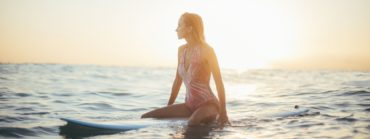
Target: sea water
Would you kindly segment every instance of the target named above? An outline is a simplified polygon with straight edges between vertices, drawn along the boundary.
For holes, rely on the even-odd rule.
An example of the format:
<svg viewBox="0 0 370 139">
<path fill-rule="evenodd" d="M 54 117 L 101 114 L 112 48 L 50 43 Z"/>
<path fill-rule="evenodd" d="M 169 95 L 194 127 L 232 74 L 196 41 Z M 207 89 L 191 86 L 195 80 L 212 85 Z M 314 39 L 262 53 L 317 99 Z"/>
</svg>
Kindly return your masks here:
<svg viewBox="0 0 370 139">
<path fill-rule="evenodd" d="M 231 125 L 221 128 L 207 126 L 190 128 L 183 123 L 156 126 L 114 134 L 89 136 L 93 138 L 228 138 L 348 138 L 370 138 L 370 72 L 349 71 L 311 70 L 274 70 L 270 69 L 250 70 L 244 70 L 222 69 L 222 76 L 226 92 L 227 109 Z M 150 68 L 82 65 L 41 64 L 0 64 L 0 138 L 64 138 L 75 137 L 71 135 L 67 136 L 60 134 L 60 127 L 66 124 L 58 118 L 63 117 L 70 117 L 98 122 L 119 122 L 139 119 L 142 114 L 153 109 L 162 107 L 167 104 L 176 71 L 176 68 Z M 300 107 L 308 108 L 309 112 L 303 115 L 284 117 L 278 117 L 270 116 L 277 113 L 293 111 L 296 105 Z M 185 88 L 183 84 L 175 103 L 184 103 Z M 212 80 L 211 85 L 213 92 L 217 97 L 216 88 Z"/>
</svg>

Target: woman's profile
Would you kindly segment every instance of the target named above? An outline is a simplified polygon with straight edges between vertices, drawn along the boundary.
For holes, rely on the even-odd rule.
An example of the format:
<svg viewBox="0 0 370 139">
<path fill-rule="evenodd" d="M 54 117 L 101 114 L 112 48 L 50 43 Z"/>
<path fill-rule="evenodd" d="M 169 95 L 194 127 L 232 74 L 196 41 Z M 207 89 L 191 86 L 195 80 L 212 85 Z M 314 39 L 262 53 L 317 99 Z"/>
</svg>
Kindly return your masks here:
<svg viewBox="0 0 370 139">
<path fill-rule="evenodd" d="M 185 39 L 187 43 L 179 47 L 178 52 L 178 63 L 176 75 L 172 88 L 171 94 L 167 106 L 153 110 L 142 115 L 142 118 L 164 118 L 187 117 L 189 118 L 188 122 L 188 126 L 193 126 L 198 125 L 201 123 L 213 121 L 218 117 L 218 123 L 222 125 L 229 123 L 227 113 L 225 101 L 225 94 L 224 87 L 216 55 L 212 47 L 211 47 L 206 43 L 204 35 L 203 23 L 201 17 L 197 14 L 185 12 L 180 18 L 177 29 L 176 30 L 178 39 Z M 173 104 L 178 94 L 182 83 L 185 83 L 186 91 L 185 103 Z M 210 85 L 210 79 L 211 73 L 215 81 L 219 100 L 216 97 L 212 92 Z"/>
</svg>

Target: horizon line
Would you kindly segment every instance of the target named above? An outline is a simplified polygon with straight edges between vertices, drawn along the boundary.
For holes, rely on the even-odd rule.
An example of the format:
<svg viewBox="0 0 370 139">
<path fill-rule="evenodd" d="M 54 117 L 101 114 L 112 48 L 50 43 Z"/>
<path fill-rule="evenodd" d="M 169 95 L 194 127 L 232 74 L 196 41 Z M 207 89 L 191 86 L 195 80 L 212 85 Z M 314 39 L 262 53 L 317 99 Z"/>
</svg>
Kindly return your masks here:
<svg viewBox="0 0 370 139">
<path fill-rule="evenodd" d="M 81 63 L 68 63 L 48 62 L 1 62 L 0 60 L 0 65 L 7 65 L 5 64 L 14 65 L 28 65 L 26 64 L 33 65 L 59 65 L 78 66 L 91 66 L 110 67 L 114 67 L 133 68 L 144 68 L 163 69 L 173 69 L 177 67 L 175 66 L 164 66 L 144 65 L 134 65 L 106 64 L 101 64 Z M 318 68 L 308 67 L 304 68 L 284 67 L 273 67 L 253 68 L 248 68 L 242 69 L 226 67 L 221 67 L 222 70 L 236 70 L 240 71 L 257 70 L 284 70 L 303 71 L 343 71 L 366 72 L 370 72 L 370 69 L 353 69 L 335 68 Z"/>
</svg>

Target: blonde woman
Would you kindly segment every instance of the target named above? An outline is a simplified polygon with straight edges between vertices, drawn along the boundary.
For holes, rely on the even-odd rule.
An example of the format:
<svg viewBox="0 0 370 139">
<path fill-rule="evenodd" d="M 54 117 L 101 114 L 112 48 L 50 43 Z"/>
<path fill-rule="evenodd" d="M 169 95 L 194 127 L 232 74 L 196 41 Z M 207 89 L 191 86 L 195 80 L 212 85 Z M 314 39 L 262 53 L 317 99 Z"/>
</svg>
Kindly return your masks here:
<svg viewBox="0 0 370 139">
<path fill-rule="evenodd" d="M 204 35 L 203 23 L 201 18 L 199 15 L 192 13 L 184 13 L 179 20 L 178 26 L 176 30 L 179 39 L 185 39 L 187 43 L 179 47 L 178 52 L 178 63 L 176 76 L 172 87 L 172 91 L 167 106 L 157 109 L 151 111 L 142 115 L 142 118 L 164 118 L 187 117 L 189 118 L 188 122 L 188 126 L 194 126 L 215 120 L 218 115 L 218 123 L 222 125 L 229 123 L 225 103 L 225 94 L 224 87 L 216 55 L 212 47 L 211 47 L 206 43 Z M 173 104 L 178 94 L 182 83 L 185 83 L 186 91 L 185 103 Z M 214 95 L 210 87 L 210 77 L 212 73 L 217 89 L 219 101 Z"/>
</svg>

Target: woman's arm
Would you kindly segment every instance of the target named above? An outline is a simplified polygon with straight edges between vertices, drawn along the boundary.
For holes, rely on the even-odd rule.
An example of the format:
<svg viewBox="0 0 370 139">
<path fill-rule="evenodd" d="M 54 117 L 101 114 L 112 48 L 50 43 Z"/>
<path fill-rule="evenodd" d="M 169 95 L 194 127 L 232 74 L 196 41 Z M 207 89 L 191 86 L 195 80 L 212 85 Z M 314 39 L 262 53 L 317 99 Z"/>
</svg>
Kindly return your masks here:
<svg viewBox="0 0 370 139">
<path fill-rule="evenodd" d="M 171 94 L 171 96 L 170 97 L 167 105 L 172 105 L 175 101 L 179 92 L 180 86 L 181 88 L 182 80 L 180 76 L 179 75 L 177 71 L 176 73 L 176 77 L 173 83 Z"/>
<path fill-rule="evenodd" d="M 210 66 L 213 77 L 214 78 L 218 94 L 218 96 L 220 103 L 220 116 L 218 120 L 221 124 L 229 123 L 227 115 L 226 104 L 225 92 L 223 83 L 222 79 L 218 62 L 217 57 L 213 49 L 214 48 L 210 48 L 209 59 Z"/>
<path fill-rule="evenodd" d="M 176 71 L 176 75 L 175 79 L 173 83 L 171 94 L 167 105 L 172 105 L 175 101 L 179 92 L 179 90 L 182 84 L 182 79 L 179 75 L 178 71 L 178 67 L 180 62 L 180 55 L 182 51 L 182 47 L 181 46 L 178 50 L 178 63 Z"/>
</svg>

